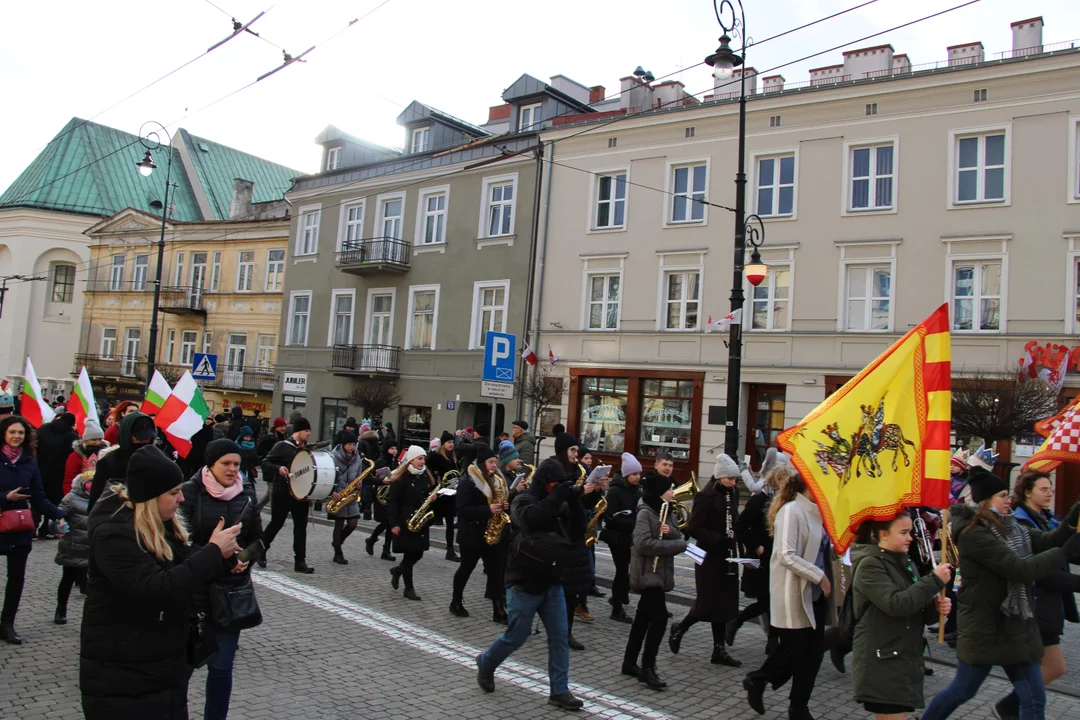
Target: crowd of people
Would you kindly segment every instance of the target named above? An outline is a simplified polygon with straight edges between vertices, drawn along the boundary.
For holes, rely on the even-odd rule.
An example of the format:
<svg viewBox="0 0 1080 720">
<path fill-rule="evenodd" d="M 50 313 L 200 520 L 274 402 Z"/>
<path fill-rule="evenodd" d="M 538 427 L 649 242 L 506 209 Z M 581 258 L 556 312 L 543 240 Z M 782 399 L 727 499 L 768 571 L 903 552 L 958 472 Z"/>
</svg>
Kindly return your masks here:
<svg viewBox="0 0 1080 720">
<path fill-rule="evenodd" d="M 993 667 L 1001 665 L 1015 689 L 990 708 L 999 720 L 1045 718 L 1046 685 L 1066 672 L 1060 644 L 1065 622 L 1080 622 L 1073 594 L 1080 586 L 1068 565 L 1080 559 L 1079 502 L 1061 519 L 1050 511 L 1054 493 L 1049 475 L 1025 471 L 1013 485 L 958 453 L 950 525 L 929 509 L 909 508 L 888 519 L 864 522 L 849 553 L 836 556 L 813 494 L 786 454 L 770 449 L 758 474 L 720 453 L 681 527 L 676 511 L 674 458 L 664 453 L 643 460 L 624 452 L 616 467 L 603 466 L 571 435 L 556 427 L 553 455 L 538 461 L 536 438 L 521 420 L 501 439 L 482 427 L 442 433 L 426 447 L 399 443 L 390 423 L 373 428 L 350 417 L 323 451 L 333 460 L 334 484 L 327 501 L 347 503 L 331 512 L 333 563 L 346 566 L 345 546 L 362 518 L 376 521 L 364 549 L 390 562 L 388 584 L 406 600 L 420 602 L 415 580 L 435 527 L 444 527 L 448 560 L 458 563 L 447 597 L 451 616 L 469 617 L 469 580 L 482 564 L 484 597 L 501 632 L 476 659 L 478 686 L 494 693 L 499 666 L 527 641 L 539 616 L 548 646 L 549 704 L 569 711 L 584 706 L 570 691 L 570 652 L 585 648 L 573 635 L 574 620 L 590 622 L 589 597 L 605 596 L 595 585 L 595 544 L 606 543 L 616 570 L 609 599 L 611 620 L 629 626 L 620 670 L 656 692 L 668 687 L 659 670 L 663 639 L 675 655 L 694 624 L 708 622 L 712 638 L 711 663 L 735 669 L 743 664 L 728 652 L 744 624 L 757 620 L 767 635 L 766 660 L 742 679 L 749 707 L 764 716 L 767 691 L 788 686 L 788 720 L 809 720 L 816 679 L 826 653 L 841 672 L 851 652 L 854 699 L 878 720 L 898 720 L 923 707 L 922 720 L 945 719 L 975 695 Z M 132 405 L 118 404 L 101 422 L 89 417 L 80 437 L 66 411 L 36 432 L 15 412 L 11 396 L 0 395 L 0 553 L 8 557 L 0 639 L 20 645 L 14 625 L 33 537 L 60 536 L 55 559 L 62 568 L 53 622 L 66 624 L 69 597 L 76 586 L 86 597 L 81 630 L 80 685 L 86 718 L 187 718 L 187 686 L 194 668 L 207 666 L 204 718 L 227 718 L 239 635 L 263 622 L 251 578 L 252 562 L 263 566 L 278 534 L 292 521 L 294 571 L 309 575 L 307 529 L 313 503 L 294 497 L 289 483 L 297 454 L 324 449 L 311 442 L 311 424 L 299 414 L 274 420 L 262 436 L 241 414 L 209 419 L 184 460 L 171 456 L 149 418 Z M 926 703 L 924 695 L 926 628 L 939 624 L 957 649 L 958 667 L 951 683 Z M 675 588 L 675 557 L 686 552 L 692 542 L 696 597 L 686 616 L 672 623 L 666 595 Z M 951 537 L 958 551 L 959 567 L 934 559 L 934 531 Z M 269 491 L 259 499 L 254 481 L 261 473 Z M 264 529 L 261 508 L 272 506 Z M 740 592 L 752 601 L 740 610 Z"/>
</svg>

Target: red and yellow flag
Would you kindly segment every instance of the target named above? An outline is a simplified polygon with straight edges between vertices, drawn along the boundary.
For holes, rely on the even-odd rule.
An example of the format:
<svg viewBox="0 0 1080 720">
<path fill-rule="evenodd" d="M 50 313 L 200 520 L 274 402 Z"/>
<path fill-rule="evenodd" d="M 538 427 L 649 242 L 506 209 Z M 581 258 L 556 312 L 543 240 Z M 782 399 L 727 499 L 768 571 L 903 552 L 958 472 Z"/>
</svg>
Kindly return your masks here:
<svg viewBox="0 0 1080 720">
<path fill-rule="evenodd" d="M 944 305 L 909 332 L 796 425 L 780 434 L 777 442 L 790 456 L 816 498 L 828 536 L 841 553 L 849 546 L 859 525 L 868 519 L 890 519 L 906 506 L 946 507 L 949 499 L 951 412 L 951 365 L 948 305 Z"/>
<path fill-rule="evenodd" d="M 1080 462 L 1080 396 L 1078 396 L 1066 408 L 1056 415 L 1036 423 L 1034 430 L 1045 438 L 1044 442 L 1022 467 L 1022 471 L 1031 470 L 1049 472 L 1055 469 L 1063 462 Z"/>
</svg>

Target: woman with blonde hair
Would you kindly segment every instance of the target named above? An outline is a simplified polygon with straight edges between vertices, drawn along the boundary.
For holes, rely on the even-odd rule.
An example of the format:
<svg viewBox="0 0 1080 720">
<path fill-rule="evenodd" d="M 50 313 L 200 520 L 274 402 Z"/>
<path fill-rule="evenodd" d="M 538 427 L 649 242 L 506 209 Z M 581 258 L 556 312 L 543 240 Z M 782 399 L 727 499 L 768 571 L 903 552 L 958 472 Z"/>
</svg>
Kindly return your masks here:
<svg viewBox="0 0 1080 720">
<path fill-rule="evenodd" d="M 187 530 L 177 510 L 184 498 L 181 489 L 184 478 L 178 466 L 153 445 L 138 449 L 129 460 L 125 486 L 113 485 L 93 507 L 88 524 L 90 542 L 89 583 L 81 630 L 80 681 L 84 713 L 87 720 L 187 719 L 187 686 L 191 674 L 194 648 L 191 644 L 196 591 L 230 570 L 228 564 L 240 551 L 235 539 L 242 529 L 239 523 L 225 530 L 220 519 L 206 546 L 192 552 Z"/>
<path fill-rule="evenodd" d="M 402 579 L 405 583 L 404 598 L 416 601 L 420 600 L 413 586 L 413 568 L 429 548 L 429 526 L 425 525 L 417 531 L 409 530 L 408 521 L 424 503 L 437 483 L 426 465 L 426 454 L 422 447 L 413 445 L 408 448 L 402 462 L 392 474 L 387 503 L 387 518 L 393 538 L 394 551 L 402 554 L 402 562 L 390 569 L 392 587 L 397 590 Z"/>
</svg>

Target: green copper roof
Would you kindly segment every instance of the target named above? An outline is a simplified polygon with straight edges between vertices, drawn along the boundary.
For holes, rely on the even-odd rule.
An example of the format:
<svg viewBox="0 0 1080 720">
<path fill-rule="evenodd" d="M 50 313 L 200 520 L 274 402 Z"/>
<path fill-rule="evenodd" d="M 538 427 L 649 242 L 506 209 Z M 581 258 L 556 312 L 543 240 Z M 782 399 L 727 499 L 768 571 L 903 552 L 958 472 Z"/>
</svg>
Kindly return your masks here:
<svg viewBox="0 0 1080 720">
<path fill-rule="evenodd" d="M 154 161 L 160 168 L 148 177 L 143 177 L 135 167 L 145 151 L 137 136 L 102 125 L 73 118 L 0 197 L 0 207 L 29 207 L 108 217 L 128 207 L 159 215 L 160 209 L 151 207 L 151 201 L 161 202 L 164 191 L 168 146 L 153 151 Z M 191 187 L 185 175 L 179 152 L 173 151 L 172 179 L 177 185 L 170 193 L 171 218 L 183 221 L 194 221 L 202 218 Z"/>
<path fill-rule="evenodd" d="M 201 185 L 217 220 L 227 220 L 233 191 L 234 179 L 239 178 L 255 182 L 252 201 L 256 203 L 282 199 L 286 191 L 290 188 L 292 179 L 303 173 L 212 141 L 192 135 L 181 128 L 180 133 Z"/>
</svg>

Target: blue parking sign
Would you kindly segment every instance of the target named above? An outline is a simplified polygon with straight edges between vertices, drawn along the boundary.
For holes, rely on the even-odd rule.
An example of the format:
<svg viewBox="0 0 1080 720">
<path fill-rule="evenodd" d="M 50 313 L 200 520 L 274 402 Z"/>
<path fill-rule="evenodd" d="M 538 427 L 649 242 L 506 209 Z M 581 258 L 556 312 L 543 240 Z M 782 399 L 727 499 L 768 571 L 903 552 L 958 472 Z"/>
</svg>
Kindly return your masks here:
<svg viewBox="0 0 1080 720">
<path fill-rule="evenodd" d="M 516 342 L 516 337 L 512 334 L 489 331 L 486 333 L 485 344 L 484 365 L 482 379 L 488 381 L 506 383 L 513 383 L 515 379 L 515 373 L 517 361 Z"/>
</svg>

